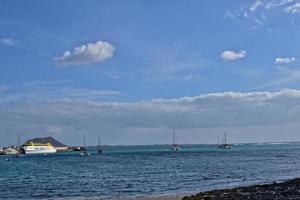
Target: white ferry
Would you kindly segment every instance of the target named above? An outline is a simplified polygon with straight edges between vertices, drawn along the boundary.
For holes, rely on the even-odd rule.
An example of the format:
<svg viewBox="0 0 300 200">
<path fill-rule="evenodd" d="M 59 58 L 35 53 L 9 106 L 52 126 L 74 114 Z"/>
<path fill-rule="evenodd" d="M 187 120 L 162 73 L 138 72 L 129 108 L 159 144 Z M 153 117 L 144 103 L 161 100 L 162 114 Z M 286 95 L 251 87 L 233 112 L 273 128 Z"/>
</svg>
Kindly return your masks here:
<svg viewBox="0 0 300 200">
<path fill-rule="evenodd" d="M 58 151 L 49 143 L 36 143 L 31 141 L 26 143 L 21 147 L 25 154 L 44 154 L 55 153 Z"/>
</svg>

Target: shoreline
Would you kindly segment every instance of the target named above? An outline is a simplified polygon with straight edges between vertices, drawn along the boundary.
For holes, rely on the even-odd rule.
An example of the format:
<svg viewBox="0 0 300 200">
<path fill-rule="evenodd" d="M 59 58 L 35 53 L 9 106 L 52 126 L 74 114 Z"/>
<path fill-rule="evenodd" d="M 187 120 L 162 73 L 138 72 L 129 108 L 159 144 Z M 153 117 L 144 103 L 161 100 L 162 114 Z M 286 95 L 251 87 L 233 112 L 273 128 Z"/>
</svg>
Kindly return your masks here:
<svg viewBox="0 0 300 200">
<path fill-rule="evenodd" d="M 292 179 L 279 181 L 271 183 L 256 184 L 247 186 L 239 186 L 231 188 L 219 189 L 207 191 L 200 192 L 192 194 L 184 194 L 160 196 L 141 197 L 130 199 L 133 200 L 226 200 L 230 199 L 237 200 L 246 200 L 244 199 L 259 200 L 263 199 L 266 200 L 275 200 L 296 199 L 300 199 L 300 178 L 294 178 Z"/>
<path fill-rule="evenodd" d="M 183 197 L 182 200 L 222 200 L 230 199 L 241 200 L 247 199 L 256 200 L 264 199 L 265 200 L 273 200 L 296 199 L 300 199 L 300 178 L 295 178 L 289 180 L 264 184 L 258 184 L 249 186 L 245 186 L 237 187 L 229 189 L 220 189 L 202 192 L 192 195 Z"/>
<path fill-rule="evenodd" d="M 140 197 L 132 199 L 130 200 L 182 200 L 184 197 L 184 195 L 167 195 L 165 196 L 156 196 L 144 197 Z"/>
</svg>

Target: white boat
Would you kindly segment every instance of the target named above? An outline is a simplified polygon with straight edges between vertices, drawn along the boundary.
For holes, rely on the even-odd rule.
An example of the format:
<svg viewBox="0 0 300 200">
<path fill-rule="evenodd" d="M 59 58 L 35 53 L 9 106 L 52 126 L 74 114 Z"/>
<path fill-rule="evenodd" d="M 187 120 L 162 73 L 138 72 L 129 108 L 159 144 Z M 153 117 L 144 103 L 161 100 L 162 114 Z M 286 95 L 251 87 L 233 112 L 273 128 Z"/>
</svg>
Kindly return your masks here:
<svg viewBox="0 0 300 200">
<path fill-rule="evenodd" d="M 55 153 L 58 151 L 49 143 L 38 143 L 32 142 L 28 142 L 22 146 L 21 147 L 25 154 L 44 154 Z"/>
<path fill-rule="evenodd" d="M 19 154 L 19 152 L 16 148 L 12 147 L 7 147 L 9 148 L 5 148 L 3 151 L 5 155 L 14 155 Z"/>
<path fill-rule="evenodd" d="M 83 138 L 83 145 L 82 149 L 84 149 L 84 151 L 79 154 L 82 156 L 91 156 L 91 155 L 87 150 L 85 146 L 85 135 Z"/>
<path fill-rule="evenodd" d="M 180 146 L 177 144 L 176 145 L 175 139 L 176 135 L 175 137 L 175 130 L 173 130 L 173 142 L 171 146 L 171 150 L 176 152 L 181 150 Z"/>
<path fill-rule="evenodd" d="M 101 139 L 99 135 L 98 139 L 97 152 L 98 154 L 102 154 L 102 150 L 101 145 L 102 147 L 101 143 Z"/>
<path fill-rule="evenodd" d="M 81 153 L 79 154 L 82 156 L 91 156 L 91 154 L 87 151 L 86 150 Z"/>
<path fill-rule="evenodd" d="M 219 144 L 218 147 L 220 149 L 231 149 L 231 146 L 228 144 L 227 143 L 226 133 L 224 133 L 224 137 L 222 139 L 222 144 Z"/>
</svg>

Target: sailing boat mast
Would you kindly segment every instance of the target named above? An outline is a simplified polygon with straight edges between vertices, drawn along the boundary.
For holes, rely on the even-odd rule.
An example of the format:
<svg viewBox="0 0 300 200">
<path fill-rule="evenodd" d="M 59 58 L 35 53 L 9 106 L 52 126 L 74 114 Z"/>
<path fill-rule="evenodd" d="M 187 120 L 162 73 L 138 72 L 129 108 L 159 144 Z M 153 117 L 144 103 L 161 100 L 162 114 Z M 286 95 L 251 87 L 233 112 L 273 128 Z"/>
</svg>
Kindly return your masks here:
<svg viewBox="0 0 300 200">
<path fill-rule="evenodd" d="M 83 137 L 83 147 L 85 147 L 85 134 Z"/>
<path fill-rule="evenodd" d="M 85 134 L 83 137 L 83 147 L 82 148 L 83 152 L 81 153 L 80 154 L 80 155 L 85 156 L 91 156 L 91 155 L 87 150 L 85 146 L 86 145 L 85 142 Z"/>
<path fill-rule="evenodd" d="M 99 135 L 98 140 L 97 153 L 102 153 L 101 144 L 101 139 Z"/>
<path fill-rule="evenodd" d="M 20 136 L 17 136 L 17 147 L 20 147 Z"/>
<path fill-rule="evenodd" d="M 175 142 L 175 129 L 173 129 L 173 145 L 177 144 Z"/>
<path fill-rule="evenodd" d="M 98 140 L 98 147 L 102 146 L 101 145 L 101 139 L 99 135 Z"/>
<path fill-rule="evenodd" d="M 171 145 L 171 149 L 174 151 L 180 151 L 180 148 L 178 144 L 176 144 L 175 135 L 175 129 L 173 129 L 173 144 Z"/>
</svg>

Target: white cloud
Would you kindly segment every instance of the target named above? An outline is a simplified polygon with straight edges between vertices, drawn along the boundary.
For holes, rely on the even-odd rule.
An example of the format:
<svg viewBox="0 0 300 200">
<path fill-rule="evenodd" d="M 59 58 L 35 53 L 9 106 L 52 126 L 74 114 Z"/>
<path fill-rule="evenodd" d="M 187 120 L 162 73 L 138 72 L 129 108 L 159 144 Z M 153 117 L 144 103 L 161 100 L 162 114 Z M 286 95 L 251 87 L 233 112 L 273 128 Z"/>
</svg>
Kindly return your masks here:
<svg viewBox="0 0 300 200">
<path fill-rule="evenodd" d="M 225 15 L 224 16 L 225 18 L 229 18 L 234 19 L 236 17 L 235 14 L 230 11 L 226 11 Z"/>
<path fill-rule="evenodd" d="M 184 80 L 197 80 L 200 78 L 196 75 L 192 74 L 187 74 L 189 75 L 184 76 Z"/>
<path fill-rule="evenodd" d="M 201 57 L 199 60 L 199 56 L 193 53 L 187 52 L 185 48 L 181 47 L 177 47 L 177 44 L 173 48 L 165 49 L 159 49 L 151 52 L 149 56 L 150 60 L 149 68 L 145 68 L 141 69 L 142 73 L 146 76 L 146 79 L 152 82 L 159 82 L 173 80 L 182 80 L 184 74 L 192 70 L 198 69 L 201 65 Z"/>
<path fill-rule="evenodd" d="M 269 82 L 257 86 L 252 89 L 255 89 L 268 88 L 276 86 L 280 86 L 282 89 L 282 86 L 289 84 L 289 83 L 298 82 L 300 81 L 300 70 L 293 70 L 283 67 L 277 67 L 277 76 L 270 81 L 267 81 Z"/>
<path fill-rule="evenodd" d="M 296 61 L 296 58 L 294 57 L 279 57 L 275 59 L 275 64 L 285 64 L 292 63 Z"/>
<path fill-rule="evenodd" d="M 98 63 L 103 62 L 113 57 L 115 49 L 115 47 L 109 43 L 104 41 L 98 41 L 94 43 L 88 43 L 88 44 L 77 47 L 72 51 L 66 50 L 62 56 L 54 58 L 54 60 L 58 63 L 65 65 L 82 65 L 87 64 Z"/>
<path fill-rule="evenodd" d="M 260 25 L 265 25 L 263 24 L 269 23 L 270 20 L 267 20 L 267 17 L 273 16 L 269 14 L 274 11 L 272 10 L 279 9 L 282 11 L 286 10 L 286 13 L 295 13 L 299 12 L 299 6 L 297 2 L 297 0 L 253 0 L 248 3 L 244 4 L 237 9 L 228 11 L 226 12 L 225 16 L 231 19 L 244 18 L 253 22 Z M 258 26 L 254 26 L 254 28 L 258 28 Z M 233 15 L 228 15 L 228 14 L 232 14 Z"/>
<path fill-rule="evenodd" d="M 300 13 L 300 3 L 296 3 L 290 6 L 286 7 L 285 11 L 288 13 L 293 13 L 291 14 Z"/>
<path fill-rule="evenodd" d="M 16 40 L 12 38 L 1 38 L 0 41 L 0 43 L 8 46 L 14 46 L 18 43 L 17 40 Z"/>
<path fill-rule="evenodd" d="M 119 97 L 122 93 L 118 90 L 98 89 L 94 89 L 75 87 L 69 86 L 70 81 L 66 80 L 61 80 L 57 81 L 33 81 L 24 83 L 22 87 L 19 88 L 17 93 L 12 89 L 6 86 L 0 86 L 0 103 L 11 102 L 28 101 L 32 101 L 36 100 L 41 101 L 46 101 L 56 99 L 62 99 L 85 100 L 104 100 L 111 99 Z M 9 89 L 13 91 L 9 93 L 4 93 Z"/>
<path fill-rule="evenodd" d="M 240 50 L 239 52 L 230 50 L 225 50 L 227 51 L 222 52 L 220 56 L 224 61 L 231 61 L 243 58 L 246 56 L 246 51 L 244 50 Z"/>
<path fill-rule="evenodd" d="M 272 0 L 274 1 L 270 1 L 266 2 L 265 8 L 268 10 L 278 7 L 280 7 L 285 6 L 294 2 L 296 1 L 294 0 Z"/>
<path fill-rule="evenodd" d="M 260 0 L 256 0 L 254 4 L 250 6 L 249 10 L 250 8 L 250 11 L 254 12 L 252 11 L 254 11 L 259 7 L 263 5 L 263 2 Z"/>
</svg>

